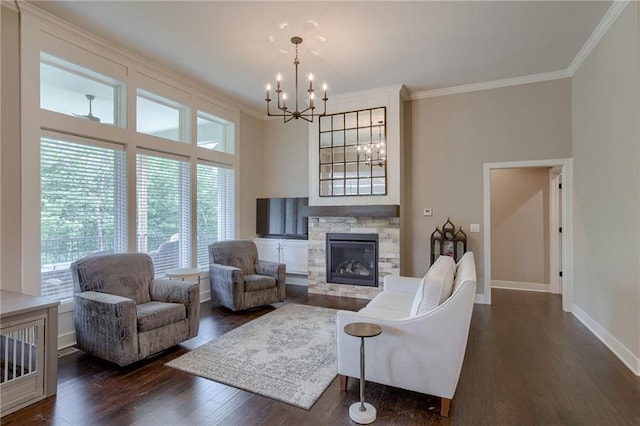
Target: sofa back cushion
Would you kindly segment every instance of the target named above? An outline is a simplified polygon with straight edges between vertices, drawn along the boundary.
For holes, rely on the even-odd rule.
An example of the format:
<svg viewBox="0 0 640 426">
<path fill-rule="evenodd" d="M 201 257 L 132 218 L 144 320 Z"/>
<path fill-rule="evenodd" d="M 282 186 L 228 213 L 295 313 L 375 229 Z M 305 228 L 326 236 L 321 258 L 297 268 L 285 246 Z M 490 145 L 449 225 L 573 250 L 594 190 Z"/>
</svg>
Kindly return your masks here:
<svg viewBox="0 0 640 426">
<path fill-rule="evenodd" d="M 73 263 L 71 269 L 75 292 L 94 291 L 121 296 L 134 300 L 136 304 L 146 303 L 150 301 L 150 284 L 154 277 L 154 271 L 151 258 L 146 253 L 122 253 L 118 254 L 97 255 L 85 257 Z"/>
<path fill-rule="evenodd" d="M 420 315 L 431 311 L 450 296 L 452 291 L 454 279 L 455 263 L 452 257 L 446 256 L 440 256 L 430 268 L 420 284 L 413 301 L 410 316 Z"/>
<path fill-rule="evenodd" d="M 469 281 L 476 281 L 476 275 L 475 262 L 474 257 L 472 252 L 466 252 L 461 259 L 456 265 L 456 270 L 452 293 L 454 293 L 464 282 Z"/>
</svg>

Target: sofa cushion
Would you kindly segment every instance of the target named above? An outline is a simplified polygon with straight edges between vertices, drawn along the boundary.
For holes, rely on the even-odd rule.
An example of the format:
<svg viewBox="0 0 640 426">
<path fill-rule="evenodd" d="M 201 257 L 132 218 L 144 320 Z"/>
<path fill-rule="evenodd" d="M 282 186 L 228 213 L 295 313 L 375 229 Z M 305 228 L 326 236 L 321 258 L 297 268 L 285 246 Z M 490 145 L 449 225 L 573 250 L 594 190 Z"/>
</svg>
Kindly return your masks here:
<svg viewBox="0 0 640 426">
<path fill-rule="evenodd" d="M 245 292 L 249 292 L 265 290 L 270 289 L 276 287 L 276 279 L 272 277 L 268 276 L 260 275 L 244 275 L 245 285 Z"/>
<path fill-rule="evenodd" d="M 358 313 L 370 317 L 378 319 L 391 320 L 396 320 L 406 318 L 410 317 L 409 316 L 408 312 L 397 311 L 395 310 L 376 307 L 372 307 L 368 305 L 364 308 L 358 311 Z"/>
<path fill-rule="evenodd" d="M 152 301 L 147 303 L 136 305 L 138 332 L 144 332 L 183 320 L 186 318 L 186 314 L 185 305 L 181 303 L 171 303 Z"/>
<path fill-rule="evenodd" d="M 383 291 L 376 296 L 368 303 L 367 307 L 386 309 L 401 312 L 405 317 L 410 315 L 412 303 L 414 299 L 414 295 L 410 293 L 406 293 L 391 291 Z"/>
<path fill-rule="evenodd" d="M 418 289 L 412 303 L 410 314 L 412 316 L 423 314 L 432 310 L 445 300 L 451 295 L 453 284 L 455 267 L 455 263 L 452 257 L 446 256 L 440 256 L 429 269 Z"/>
</svg>

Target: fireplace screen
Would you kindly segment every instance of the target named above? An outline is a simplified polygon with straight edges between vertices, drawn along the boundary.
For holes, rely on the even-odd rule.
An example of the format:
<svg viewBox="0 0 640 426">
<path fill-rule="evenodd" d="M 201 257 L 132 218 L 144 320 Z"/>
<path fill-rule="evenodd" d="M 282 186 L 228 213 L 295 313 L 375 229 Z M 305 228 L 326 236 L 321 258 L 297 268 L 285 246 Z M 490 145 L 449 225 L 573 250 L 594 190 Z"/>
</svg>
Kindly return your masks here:
<svg viewBox="0 0 640 426">
<path fill-rule="evenodd" d="M 378 287 L 378 234 L 334 233 L 327 233 L 327 282 L 332 283 Z"/>
</svg>

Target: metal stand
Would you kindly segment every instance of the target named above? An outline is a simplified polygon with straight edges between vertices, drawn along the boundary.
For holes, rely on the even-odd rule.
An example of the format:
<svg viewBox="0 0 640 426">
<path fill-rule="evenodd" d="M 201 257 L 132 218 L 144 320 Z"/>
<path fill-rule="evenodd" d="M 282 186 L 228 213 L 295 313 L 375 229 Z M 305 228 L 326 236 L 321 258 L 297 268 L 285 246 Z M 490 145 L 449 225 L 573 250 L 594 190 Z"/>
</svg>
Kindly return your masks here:
<svg viewBox="0 0 640 426">
<path fill-rule="evenodd" d="M 355 422 L 361 424 L 369 424 L 375 421 L 377 412 L 375 408 L 370 404 L 365 402 L 365 347 L 364 337 L 361 337 L 360 360 L 360 402 L 357 402 L 351 405 L 349 410 L 350 418 Z"/>
</svg>

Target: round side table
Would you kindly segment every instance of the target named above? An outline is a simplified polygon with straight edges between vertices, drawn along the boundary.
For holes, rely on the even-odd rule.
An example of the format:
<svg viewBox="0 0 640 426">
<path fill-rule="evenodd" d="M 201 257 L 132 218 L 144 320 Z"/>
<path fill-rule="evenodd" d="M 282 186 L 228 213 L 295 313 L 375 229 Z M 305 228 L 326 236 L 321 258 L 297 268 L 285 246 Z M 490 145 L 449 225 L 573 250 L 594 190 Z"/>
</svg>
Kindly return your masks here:
<svg viewBox="0 0 640 426">
<path fill-rule="evenodd" d="M 174 268 L 166 271 L 165 274 L 169 279 L 181 279 L 182 281 L 187 280 L 192 280 L 197 281 L 200 285 L 200 273 L 201 271 L 197 268 Z"/>
<path fill-rule="evenodd" d="M 361 322 L 347 324 L 344 328 L 344 332 L 352 336 L 361 338 L 360 359 L 360 401 L 351 405 L 349 410 L 350 418 L 355 422 L 361 424 L 369 424 L 375 421 L 376 417 L 376 409 L 370 404 L 365 402 L 364 398 L 365 392 L 365 338 L 373 337 L 381 334 L 382 330 L 378 325 Z"/>
</svg>

